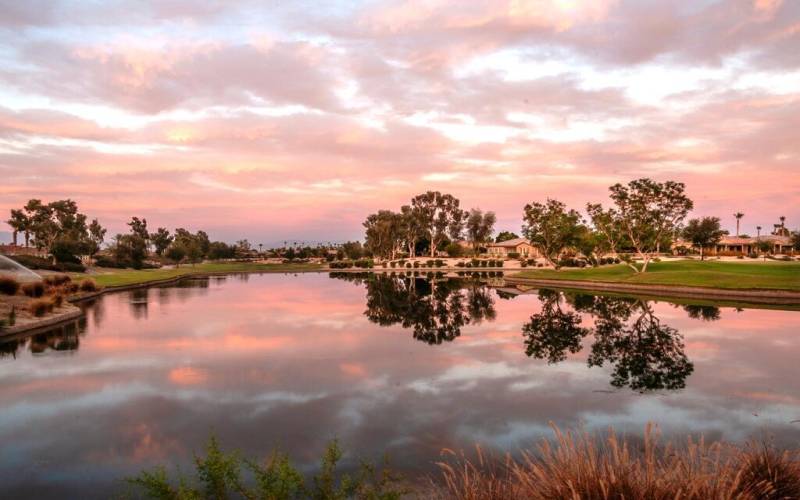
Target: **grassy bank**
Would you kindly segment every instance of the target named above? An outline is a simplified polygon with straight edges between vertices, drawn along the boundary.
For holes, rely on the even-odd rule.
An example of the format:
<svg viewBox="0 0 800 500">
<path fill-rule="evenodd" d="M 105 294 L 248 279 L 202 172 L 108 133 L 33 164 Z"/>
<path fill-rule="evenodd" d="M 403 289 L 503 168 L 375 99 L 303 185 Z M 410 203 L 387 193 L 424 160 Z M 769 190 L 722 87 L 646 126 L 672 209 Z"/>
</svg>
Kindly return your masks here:
<svg viewBox="0 0 800 500">
<path fill-rule="evenodd" d="M 519 278 L 560 280 L 574 280 L 645 285 L 691 286 L 726 289 L 742 289 L 789 290 L 800 291 L 800 262 L 742 262 L 694 261 L 693 260 L 651 263 L 646 273 L 636 273 L 624 264 L 591 268 L 554 270 L 550 269 L 530 269 L 511 275 Z"/>
<path fill-rule="evenodd" d="M 179 268 L 163 269 L 145 269 L 141 270 L 123 269 L 99 268 L 90 274 L 82 273 L 72 273 L 73 278 L 92 277 L 98 285 L 105 287 L 119 286 L 140 284 L 194 274 L 217 273 L 266 272 L 292 272 L 321 270 L 322 266 L 318 264 L 274 264 L 243 262 L 234 262 L 230 263 L 206 263 L 194 265 L 184 265 Z"/>
</svg>

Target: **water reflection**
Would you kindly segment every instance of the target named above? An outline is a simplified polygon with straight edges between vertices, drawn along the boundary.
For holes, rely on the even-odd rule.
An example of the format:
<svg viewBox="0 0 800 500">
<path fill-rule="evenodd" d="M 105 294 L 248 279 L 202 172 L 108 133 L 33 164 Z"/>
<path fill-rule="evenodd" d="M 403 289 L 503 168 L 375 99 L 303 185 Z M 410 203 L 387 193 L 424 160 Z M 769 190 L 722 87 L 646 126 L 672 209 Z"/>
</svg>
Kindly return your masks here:
<svg viewBox="0 0 800 500">
<path fill-rule="evenodd" d="M 581 351 L 586 337 L 593 338 L 587 363 L 591 367 L 612 366 L 610 385 L 618 388 L 627 387 L 639 391 L 683 389 L 694 367 L 684 352 L 683 338 L 677 330 L 660 322 L 649 302 L 641 299 L 574 294 L 542 289 L 537 292 L 541 308 L 522 325 L 525 354 L 530 357 L 545 360 L 550 364 L 558 363 Z M 331 273 L 331 277 L 361 284 L 366 288 L 366 310 L 364 314 L 371 322 L 384 326 L 400 325 L 413 331 L 414 338 L 435 346 L 460 337 L 463 326 L 494 320 L 497 316 L 490 287 L 478 279 L 480 275 L 468 280 L 443 277 L 428 279 L 402 274 L 344 273 Z M 711 320 L 719 319 L 720 309 L 708 306 L 688 306 L 683 306 L 690 317 Z M 593 326 L 584 326 L 584 314 L 593 318 Z M 504 298 L 510 299 L 515 296 L 507 293 Z"/>
<path fill-rule="evenodd" d="M 427 278 L 411 275 L 359 273 L 331 273 L 331 277 L 363 284 L 366 288 L 367 295 L 365 316 L 372 322 L 384 326 L 399 325 L 413 331 L 413 338 L 434 345 L 452 341 L 461 334 L 461 328 L 469 324 L 479 324 L 485 320 L 495 320 L 494 300 L 487 286 L 476 280 L 467 281 L 454 278 L 446 278 L 439 272 L 439 277 Z"/>
<path fill-rule="evenodd" d="M 0 341 L 0 358 L 5 357 L 16 358 L 21 351 L 27 348 L 29 352 L 35 355 L 44 355 L 60 353 L 67 353 L 78 350 L 80 346 L 80 338 L 85 334 L 87 325 L 85 317 L 68 322 L 42 332 L 27 336 L 8 339 Z"/>
<path fill-rule="evenodd" d="M 149 290 L 146 318 L 130 303 L 134 293 L 105 294 L 86 308 L 86 322 L 77 329 L 0 343 L 0 498 L 110 498 L 120 493 L 118 479 L 163 462 L 191 468 L 193 456 L 211 434 L 248 456 L 261 457 L 275 447 L 286 451 L 310 471 L 329 438 L 337 436 L 354 457 L 378 459 L 386 452 L 407 476 L 432 473 L 441 448 L 469 449 L 477 442 L 499 452 L 518 450 L 551 433 L 547 424 L 638 434 L 650 420 L 658 423 L 667 438 L 683 438 L 687 433 L 740 442 L 768 431 L 779 445 L 800 446 L 800 378 L 796 377 L 800 340 L 796 333 L 798 312 L 747 308 L 737 314 L 732 307 L 708 308 L 658 301 L 500 288 L 489 275 L 457 281 L 441 275 L 431 283 L 412 273 L 391 277 L 348 276 L 350 283 L 324 274 L 268 275 L 194 281 Z M 625 389 L 611 391 L 610 380 Z"/>
</svg>

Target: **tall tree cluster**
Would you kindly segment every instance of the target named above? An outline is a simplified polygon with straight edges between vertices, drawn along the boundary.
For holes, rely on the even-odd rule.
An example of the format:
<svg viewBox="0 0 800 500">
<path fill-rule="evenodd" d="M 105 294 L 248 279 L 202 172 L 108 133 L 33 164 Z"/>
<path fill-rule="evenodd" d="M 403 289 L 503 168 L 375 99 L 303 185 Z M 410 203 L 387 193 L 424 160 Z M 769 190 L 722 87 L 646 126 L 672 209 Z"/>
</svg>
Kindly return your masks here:
<svg viewBox="0 0 800 500">
<path fill-rule="evenodd" d="M 461 208 L 459 200 L 450 194 L 433 191 L 428 191 L 414 197 L 409 205 L 403 205 L 398 213 L 388 210 L 382 210 L 368 216 L 363 224 L 365 229 L 365 248 L 374 255 L 385 258 L 395 258 L 398 253 L 405 250 L 409 257 L 416 257 L 418 245 L 424 242 L 431 257 L 436 256 L 438 251 L 442 250 L 448 242 L 453 242 L 462 238 L 466 229 L 467 235 L 474 245 L 490 240 L 496 218 L 493 212 L 483 212 L 476 208 L 468 212 Z"/>
<path fill-rule="evenodd" d="M 12 229 L 13 244 L 17 245 L 19 234 L 23 234 L 26 247 L 32 246 L 51 253 L 58 262 L 70 262 L 77 261 L 79 255 L 92 255 L 98 251 L 104 239 L 106 231 L 96 218 L 87 224 L 87 216 L 79 212 L 77 203 L 71 199 L 59 200 L 47 203 L 39 199 L 31 199 L 21 208 L 11 210 L 8 222 Z"/>
</svg>

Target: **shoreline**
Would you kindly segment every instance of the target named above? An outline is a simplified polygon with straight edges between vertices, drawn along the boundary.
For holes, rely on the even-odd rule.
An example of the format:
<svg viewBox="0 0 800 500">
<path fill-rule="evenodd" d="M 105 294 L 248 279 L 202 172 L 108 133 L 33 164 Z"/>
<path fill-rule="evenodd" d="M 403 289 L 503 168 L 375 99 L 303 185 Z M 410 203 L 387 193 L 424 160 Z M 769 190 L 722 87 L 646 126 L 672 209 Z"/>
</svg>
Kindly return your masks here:
<svg viewBox="0 0 800 500">
<path fill-rule="evenodd" d="M 776 289 L 734 289 L 676 285 L 642 284 L 631 284 L 589 280 L 573 280 L 515 277 L 521 269 L 497 267 L 487 268 L 439 267 L 401 268 L 358 268 L 336 269 L 321 267 L 317 269 L 252 269 L 207 271 L 203 270 L 193 271 L 166 278 L 159 278 L 126 284 L 106 286 L 97 291 L 84 294 L 66 299 L 71 304 L 77 304 L 91 300 L 104 294 L 170 284 L 174 284 L 186 279 L 206 278 L 242 274 L 267 274 L 332 273 L 395 273 L 404 274 L 416 272 L 423 276 L 429 272 L 465 273 L 502 272 L 507 285 L 529 287 L 530 289 L 547 288 L 634 294 L 648 297 L 731 301 L 760 305 L 791 306 L 800 305 L 800 292 L 796 291 Z M 0 331 L 0 338 L 33 333 L 40 330 L 45 330 L 83 317 L 83 312 L 72 310 L 23 325 L 17 325 Z"/>
</svg>

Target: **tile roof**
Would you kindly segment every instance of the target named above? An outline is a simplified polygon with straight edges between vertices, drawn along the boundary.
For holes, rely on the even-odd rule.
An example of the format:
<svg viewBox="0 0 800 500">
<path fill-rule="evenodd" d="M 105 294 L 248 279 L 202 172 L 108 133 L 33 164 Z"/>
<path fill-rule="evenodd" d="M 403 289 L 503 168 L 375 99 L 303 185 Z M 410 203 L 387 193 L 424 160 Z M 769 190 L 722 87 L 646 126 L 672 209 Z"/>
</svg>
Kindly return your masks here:
<svg viewBox="0 0 800 500">
<path fill-rule="evenodd" d="M 525 238 L 517 238 L 497 243 L 492 243 L 487 246 L 496 247 L 512 247 L 512 248 L 524 243 L 526 244 L 530 244 L 529 240 Z"/>
</svg>

